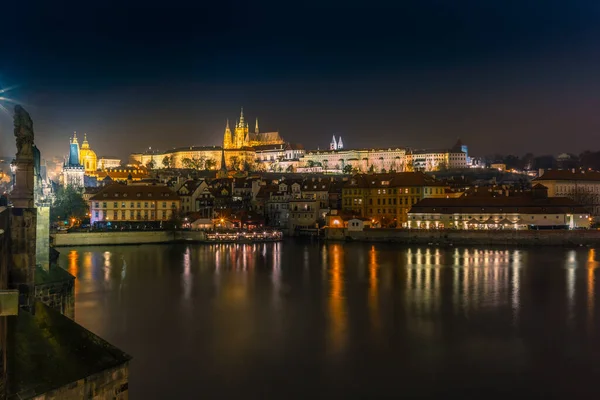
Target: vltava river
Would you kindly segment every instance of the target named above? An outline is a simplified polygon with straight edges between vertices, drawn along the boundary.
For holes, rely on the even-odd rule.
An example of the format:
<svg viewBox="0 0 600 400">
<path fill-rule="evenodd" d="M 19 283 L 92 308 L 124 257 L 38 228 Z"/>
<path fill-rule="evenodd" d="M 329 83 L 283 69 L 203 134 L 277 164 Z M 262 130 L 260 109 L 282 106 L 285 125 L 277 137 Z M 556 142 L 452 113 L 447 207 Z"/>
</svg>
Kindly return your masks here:
<svg viewBox="0 0 600 400">
<path fill-rule="evenodd" d="M 599 294 L 596 284 L 599 254 L 593 249 L 534 248 L 514 249 L 405 247 L 389 244 L 330 244 L 289 241 L 257 245 L 156 245 L 62 249 L 60 261 L 76 278 L 76 321 L 135 357 L 130 368 L 130 395 L 132 399 L 253 398 L 374 398 L 378 397 L 485 398 L 509 395 L 564 398 L 596 398 L 600 379 Z"/>
</svg>

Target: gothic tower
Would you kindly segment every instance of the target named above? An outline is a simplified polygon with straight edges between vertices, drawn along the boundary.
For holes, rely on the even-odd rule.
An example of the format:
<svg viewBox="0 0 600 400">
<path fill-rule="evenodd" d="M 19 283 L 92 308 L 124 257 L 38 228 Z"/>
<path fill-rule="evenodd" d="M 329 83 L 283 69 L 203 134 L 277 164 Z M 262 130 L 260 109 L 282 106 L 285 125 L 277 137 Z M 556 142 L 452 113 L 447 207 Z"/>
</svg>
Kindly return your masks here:
<svg viewBox="0 0 600 400">
<path fill-rule="evenodd" d="M 340 136 L 338 141 L 337 148 L 338 150 L 342 150 L 344 146 L 342 140 L 341 136 Z"/>
<path fill-rule="evenodd" d="M 241 148 L 249 143 L 244 143 L 249 139 L 247 138 L 248 130 L 248 125 L 245 121 L 243 111 L 243 107 L 242 107 L 239 121 L 236 125 L 234 139 L 235 148 Z"/>
<path fill-rule="evenodd" d="M 334 136 L 333 134 L 332 141 L 330 144 L 330 150 L 337 150 L 338 146 L 335 138 L 335 134 Z"/>
<path fill-rule="evenodd" d="M 229 121 L 227 120 L 223 143 L 223 148 L 228 149 L 233 148 L 233 140 L 231 131 L 229 125 Z"/>
<path fill-rule="evenodd" d="M 72 186 L 82 190 L 84 187 L 84 177 L 85 171 L 84 166 L 80 164 L 79 146 L 76 135 L 76 132 L 70 142 L 69 156 L 68 161 L 64 164 L 62 173 L 63 183 L 64 186 Z"/>
</svg>

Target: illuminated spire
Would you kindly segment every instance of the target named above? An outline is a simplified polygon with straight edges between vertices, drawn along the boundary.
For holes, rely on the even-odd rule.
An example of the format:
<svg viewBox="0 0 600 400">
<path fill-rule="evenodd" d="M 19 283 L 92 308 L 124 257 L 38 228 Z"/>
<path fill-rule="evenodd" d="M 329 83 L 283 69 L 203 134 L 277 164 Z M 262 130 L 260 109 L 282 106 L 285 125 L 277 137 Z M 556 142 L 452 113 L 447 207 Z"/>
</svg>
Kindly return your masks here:
<svg viewBox="0 0 600 400">
<path fill-rule="evenodd" d="M 89 148 L 89 144 L 87 140 L 87 135 L 88 134 L 84 133 L 84 140 L 81 147 L 84 148 Z"/>
<path fill-rule="evenodd" d="M 245 125 L 243 109 L 243 107 L 241 107 L 240 122 L 240 127 L 244 127 Z"/>
<path fill-rule="evenodd" d="M 335 138 L 335 134 L 334 136 L 333 134 L 332 141 L 330 144 L 330 150 L 337 150 L 337 143 Z"/>
<path fill-rule="evenodd" d="M 256 118 L 255 130 L 255 134 L 258 134 L 259 132 L 259 127 L 258 118 Z"/>
<path fill-rule="evenodd" d="M 75 144 L 79 143 L 77 141 L 76 132 L 75 130 L 71 143 Z"/>
<path fill-rule="evenodd" d="M 230 130 L 229 124 L 229 120 L 227 118 L 226 125 L 226 130 Z"/>
</svg>

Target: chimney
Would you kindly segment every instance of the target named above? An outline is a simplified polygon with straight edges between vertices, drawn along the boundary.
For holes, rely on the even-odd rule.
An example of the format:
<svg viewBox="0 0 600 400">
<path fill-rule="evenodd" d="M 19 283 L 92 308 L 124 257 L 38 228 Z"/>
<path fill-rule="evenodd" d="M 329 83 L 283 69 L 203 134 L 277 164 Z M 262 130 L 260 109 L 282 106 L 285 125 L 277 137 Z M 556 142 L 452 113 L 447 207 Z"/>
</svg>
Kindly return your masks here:
<svg viewBox="0 0 600 400">
<path fill-rule="evenodd" d="M 543 170 L 545 169 L 540 168 L 538 172 L 538 177 L 544 176 L 543 175 L 545 171 Z"/>
</svg>

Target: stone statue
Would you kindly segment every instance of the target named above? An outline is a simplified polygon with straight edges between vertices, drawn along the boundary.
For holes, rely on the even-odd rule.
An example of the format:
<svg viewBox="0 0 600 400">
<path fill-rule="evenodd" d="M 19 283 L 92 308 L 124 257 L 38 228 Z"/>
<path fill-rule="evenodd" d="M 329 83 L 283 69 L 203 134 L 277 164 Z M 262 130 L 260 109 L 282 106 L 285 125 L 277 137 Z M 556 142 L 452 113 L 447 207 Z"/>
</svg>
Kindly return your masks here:
<svg viewBox="0 0 600 400">
<path fill-rule="evenodd" d="M 33 158 L 33 148 L 34 138 L 33 123 L 31 118 L 27 111 L 20 105 L 16 105 L 14 111 L 14 135 L 16 136 L 17 154 L 17 158 Z"/>
</svg>

